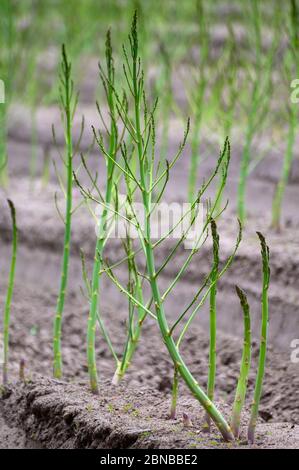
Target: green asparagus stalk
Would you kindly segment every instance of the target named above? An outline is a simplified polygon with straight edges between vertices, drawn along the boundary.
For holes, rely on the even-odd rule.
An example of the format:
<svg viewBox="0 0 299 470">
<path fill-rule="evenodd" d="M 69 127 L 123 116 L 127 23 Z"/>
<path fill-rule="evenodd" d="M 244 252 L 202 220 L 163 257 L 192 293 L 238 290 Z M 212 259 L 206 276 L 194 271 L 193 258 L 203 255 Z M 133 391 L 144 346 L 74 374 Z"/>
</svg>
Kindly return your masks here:
<svg viewBox="0 0 299 470">
<path fill-rule="evenodd" d="M 199 75 L 194 96 L 192 94 L 192 101 L 194 101 L 195 107 L 195 113 L 194 122 L 192 128 L 191 151 L 191 157 L 188 186 L 188 199 L 189 203 L 192 203 L 196 195 L 196 190 L 198 173 L 198 169 L 200 161 L 200 144 L 203 108 L 208 81 L 205 70 L 208 62 L 210 48 L 209 33 L 206 19 L 207 13 L 204 8 L 204 4 L 203 0 L 197 0 L 196 5 L 196 11 L 198 26 L 198 39 L 200 46 L 200 64 L 198 65 Z"/>
<path fill-rule="evenodd" d="M 296 104 L 289 110 L 289 125 L 286 152 L 284 158 L 282 172 L 279 182 L 278 182 L 273 201 L 272 212 L 272 227 L 277 230 L 279 230 L 281 221 L 282 205 L 286 187 L 288 183 L 289 176 L 293 160 L 294 154 L 294 148 L 296 137 L 297 122 L 298 116 L 297 109 L 295 109 Z"/>
<path fill-rule="evenodd" d="M 244 341 L 242 357 L 240 369 L 240 373 L 235 396 L 232 412 L 231 428 L 236 438 L 240 437 L 239 436 L 240 421 L 242 409 L 244 405 L 246 395 L 248 380 L 248 376 L 250 368 L 251 358 L 251 330 L 250 313 L 250 309 L 245 292 L 236 285 L 236 291 L 240 301 L 243 312 L 244 320 Z"/>
<path fill-rule="evenodd" d="M 212 402 L 214 399 L 215 382 L 216 372 L 216 359 L 217 355 L 216 346 L 217 317 L 216 318 L 217 308 L 216 304 L 217 290 L 217 284 L 219 265 L 219 235 L 217 231 L 217 227 L 216 223 L 213 219 L 211 222 L 211 229 L 213 241 L 213 267 L 212 271 L 211 280 L 212 287 L 210 293 L 210 335 L 209 358 L 209 369 L 208 376 L 207 395 Z M 210 430 L 210 426 L 211 422 L 209 415 L 207 413 L 206 418 L 206 422 L 204 426 L 205 429 Z"/>
<path fill-rule="evenodd" d="M 65 192 L 66 196 L 65 222 L 64 243 L 59 293 L 57 302 L 56 313 L 54 321 L 53 342 L 53 351 L 54 357 L 53 374 L 55 378 L 62 378 L 62 372 L 61 336 L 62 332 L 62 319 L 68 282 L 69 262 L 70 255 L 71 235 L 72 205 L 73 166 L 73 153 L 72 130 L 73 120 L 77 102 L 73 95 L 73 82 L 71 76 L 71 64 L 68 60 L 65 46 L 63 44 L 62 51 L 61 76 L 61 83 L 60 96 L 65 128 L 66 159 L 65 163 L 66 169 L 67 187 Z"/>
<path fill-rule="evenodd" d="M 109 155 L 112 157 L 107 160 L 107 182 L 105 200 L 105 206 L 101 215 L 99 233 L 96 244 L 92 277 L 91 288 L 91 299 L 87 331 L 87 357 L 91 391 L 96 394 L 98 393 L 98 375 L 97 371 L 95 347 L 96 327 L 99 304 L 99 290 L 100 282 L 101 258 L 106 240 L 107 236 L 107 230 L 108 208 L 112 199 L 114 184 L 114 179 L 115 161 L 117 149 L 117 130 L 115 122 L 115 109 L 113 87 L 114 89 L 114 70 L 112 54 L 111 38 L 110 31 L 108 31 L 106 41 L 106 51 L 107 77 L 102 74 L 102 79 L 107 97 L 111 120 L 109 143 Z"/>
<path fill-rule="evenodd" d="M 146 314 L 140 305 L 137 309 L 137 321 L 135 321 L 135 305 L 131 298 L 129 298 L 129 329 L 126 343 L 122 359 L 119 363 L 112 382 L 114 385 L 118 385 L 121 380 L 124 376 L 129 366 L 138 344 L 141 332 L 141 329 L 146 316 Z M 143 295 L 141 282 L 139 277 L 134 253 L 132 245 L 132 241 L 128 231 L 125 246 L 128 262 L 129 279 L 128 286 L 128 292 L 142 304 L 143 304 Z"/>
<path fill-rule="evenodd" d="M 10 269 L 8 285 L 4 314 L 3 328 L 4 348 L 3 375 L 3 384 L 7 384 L 8 378 L 9 347 L 9 335 L 10 319 L 11 305 L 14 287 L 15 273 L 17 252 L 18 236 L 18 232 L 16 222 L 16 213 L 14 205 L 12 201 L 8 199 L 8 203 L 10 208 L 12 223 L 12 233 L 13 237 L 12 248 L 12 253 Z"/>
<path fill-rule="evenodd" d="M 260 347 L 258 367 L 254 393 L 254 398 L 251 409 L 251 415 L 248 430 L 248 441 L 253 444 L 254 440 L 254 437 L 258 412 L 262 391 L 266 360 L 268 330 L 269 313 L 268 302 L 268 294 L 270 279 L 269 252 L 269 248 L 263 235 L 258 232 L 258 236 L 260 240 L 263 270 L 262 308 L 262 313 L 261 332 Z"/>
<path fill-rule="evenodd" d="M 179 376 L 177 367 L 174 367 L 174 373 L 172 389 L 172 396 L 170 414 L 170 419 L 173 419 L 173 421 L 176 417 L 177 404 L 178 396 Z"/>
<path fill-rule="evenodd" d="M 246 219 L 246 195 L 249 173 L 250 175 L 250 165 L 252 158 L 252 146 L 254 137 L 264 121 L 269 110 L 273 88 L 273 65 L 279 43 L 279 36 L 275 37 L 267 55 L 263 56 L 261 37 L 262 31 L 261 11 L 260 2 L 257 0 L 250 0 L 252 24 L 254 32 L 254 39 L 255 61 L 256 59 L 254 75 L 250 97 L 249 109 L 246 111 L 248 118 L 245 135 L 245 140 L 241 158 L 241 162 L 239 180 L 238 184 L 237 205 L 238 216 L 243 226 Z"/>
<path fill-rule="evenodd" d="M 288 112 L 288 126 L 287 145 L 284 156 L 281 174 L 280 178 L 278 182 L 274 196 L 272 208 L 272 227 L 278 230 L 280 229 L 282 208 L 282 205 L 294 157 L 294 148 L 296 141 L 296 135 L 298 127 L 298 115 L 297 104 L 292 103 Z M 299 23 L 299 14 L 296 0 L 290 0 L 290 21 L 291 25 L 290 38 L 291 60 L 291 66 L 288 62 L 287 57 L 285 66 L 286 70 L 287 79 L 290 83 L 293 77 L 294 76 L 298 76 L 299 70 L 299 55 L 298 51 L 299 39 L 298 33 Z M 295 64 L 294 71 L 293 68 L 293 64 Z"/>
<path fill-rule="evenodd" d="M 0 79 L 4 81 L 5 91 L 5 103 L 0 104 L 0 182 L 3 186 L 7 186 L 8 180 L 8 172 L 7 135 L 7 124 L 9 105 L 10 105 L 14 79 L 15 77 L 15 47 L 16 33 L 14 12 L 14 8 L 12 4 L 9 0 L 2 0 L 0 4 L 0 39 L 1 43 L 0 58 Z"/>
<path fill-rule="evenodd" d="M 132 26 L 130 39 L 132 62 L 132 80 L 135 115 L 135 125 L 140 177 L 140 184 L 144 209 L 144 243 L 147 269 L 158 322 L 163 339 L 166 346 L 176 368 L 190 390 L 209 414 L 222 434 L 223 438 L 228 442 L 234 439 L 230 428 L 225 419 L 213 403 L 202 390 L 199 385 L 190 372 L 179 352 L 171 333 L 166 317 L 163 301 L 156 278 L 155 260 L 153 248 L 151 240 L 151 200 L 152 194 L 147 188 L 147 171 L 148 163 L 144 149 L 141 129 L 140 108 L 140 100 L 143 89 L 143 78 L 140 74 L 138 51 L 137 20 L 137 14 L 135 13 Z"/>
</svg>

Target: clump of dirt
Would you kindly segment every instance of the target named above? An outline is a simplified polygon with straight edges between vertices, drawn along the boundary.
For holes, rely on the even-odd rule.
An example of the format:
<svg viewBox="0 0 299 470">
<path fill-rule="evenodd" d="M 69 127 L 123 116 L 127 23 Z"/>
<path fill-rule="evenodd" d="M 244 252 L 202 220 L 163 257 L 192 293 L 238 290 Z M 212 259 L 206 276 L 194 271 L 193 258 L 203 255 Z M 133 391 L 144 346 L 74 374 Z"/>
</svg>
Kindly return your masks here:
<svg viewBox="0 0 299 470">
<path fill-rule="evenodd" d="M 0 413 L 0 449 L 22 449 L 26 447 L 26 437 L 24 431 L 17 427 L 9 427 L 6 423 L 4 419 Z"/>
<path fill-rule="evenodd" d="M 164 399 L 158 391 L 146 387 L 132 388 L 122 385 L 114 387 L 104 380 L 100 387 L 99 396 L 94 396 L 83 387 L 35 375 L 29 382 L 12 385 L 3 392 L 1 402 L 3 417 L 15 426 L 20 426 L 28 438 L 33 440 L 46 448 L 121 448 L 144 449 L 155 448 L 239 448 L 248 447 L 244 438 L 245 428 L 242 428 L 242 439 L 234 443 L 224 443 L 214 426 L 210 434 L 204 433 L 201 427 L 205 414 L 194 398 L 183 398 L 179 400 L 177 420 L 168 420 L 168 401 Z M 254 448 L 299 448 L 299 426 L 288 424 L 271 424 L 259 423 L 257 427 L 256 440 Z M 221 401 L 218 405 L 228 419 L 230 408 Z M 186 428 L 183 418 L 183 413 L 187 414 L 192 424 Z M 248 414 L 245 410 L 243 418 L 244 425 L 248 420 Z"/>
</svg>

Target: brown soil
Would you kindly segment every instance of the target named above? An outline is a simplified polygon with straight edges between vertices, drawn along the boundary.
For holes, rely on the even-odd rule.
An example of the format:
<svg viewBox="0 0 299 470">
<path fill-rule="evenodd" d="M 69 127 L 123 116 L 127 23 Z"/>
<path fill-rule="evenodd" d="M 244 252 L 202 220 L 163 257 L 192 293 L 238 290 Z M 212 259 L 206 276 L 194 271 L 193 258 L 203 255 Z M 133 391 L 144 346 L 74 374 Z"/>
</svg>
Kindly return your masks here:
<svg viewBox="0 0 299 470">
<path fill-rule="evenodd" d="M 225 444 L 213 427 L 210 434 L 202 432 L 203 412 L 193 398 L 183 398 L 179 401 L 177 420 L 168 420 L 168 403 L 157 390 L 141 386 L 137 390 L 126 386 L 113 387 L 106 381 L 102 382 L 99 396 L 95 397 L 82 386 L 78 386 L 37 376 L 25 384 L 17 384 L 5 390 L 1 403 L 3 415 L 10 422 L 21 427 L 29 439 L 47 448 L 82 448 L 99 449 L 128 448 L 135 449 L 182 448 L 186 449 L 199 448 L 249 448 L 242 436 L 242 429 L 240 442 Z M 299 426 L 281 423 L 273 424 L 265 424 L 261 423 L 258 427 L 255 444 L 250 448 L 299 448 Z M 230 408 L 221 401 L 218 405 L 227 417 Z M 184 426 L 183 413 L 187 414 L 191 421 L 188 427 Z M 248 414 L 244 411 L 244 421 L 248 421 Z"/>
</svg>

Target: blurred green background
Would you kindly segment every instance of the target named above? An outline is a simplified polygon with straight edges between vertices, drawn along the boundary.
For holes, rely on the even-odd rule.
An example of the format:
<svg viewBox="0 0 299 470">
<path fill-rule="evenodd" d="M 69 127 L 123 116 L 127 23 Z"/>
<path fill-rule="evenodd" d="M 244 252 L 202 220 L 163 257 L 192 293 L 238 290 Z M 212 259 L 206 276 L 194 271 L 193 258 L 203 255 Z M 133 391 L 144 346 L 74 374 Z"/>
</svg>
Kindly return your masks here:
<svg viewBox="0 0 299 470">
<path fill-rule="evenodd" d="M 80 103 L 94 104 L 97 98 L 102 103 L 103 96 L 97 71 L 97 62 L 105 59 L 105 37 L 107 29 L 111 27 L 117 80 L 119 88 L 124 86 L 122 44 L 126 43 L 134 10 L 138 11 L 140 49 L 149 95 L 159 96 L 158 123 L 162 156 L 166 156 L 172 119 L 185 123 L 188 116 L 191 116 L 189 199 L 195 191 L 197 169 L 205 154 L 200 148 L 203 141 L 207 141 L 212 152 L 217 152 L 228 134 L 233 141 L 242 142 L 239 190 L 244 192 L 248 176 L 264 158 L 269 157 L 276 147 L 282 153 L 277 164 L 281 176 L 275 176 L 279 192 L 276 203 L 280 205 L 295 155 L 298 114 L 296 106 L 290 106 L 291 81 L 299 75 L 299 20 L 297 0 L 213 0 L 77 0 L 0 0 L 0 77 L 6 85 L 6 104 L 0 108 L 0 169 L 5 165 L 6 144 L 10 105 L 22 102 L 31 112 L 33 147 L 38 138 L 36 130 L 36 112 L 39 107 L 55 105 L 59 102 L 59 69 L 61 44 L 65 43 L 72 63 L 75 87 L 81 91 Z M 261 149 L 252 151 L 253 143 L 262 142 Z M 239 213 L 241 216 L 241 200 L 245 196 L 239 194 Z M 30 171 L 34 173 L 34 163 Z"/>
</svg>

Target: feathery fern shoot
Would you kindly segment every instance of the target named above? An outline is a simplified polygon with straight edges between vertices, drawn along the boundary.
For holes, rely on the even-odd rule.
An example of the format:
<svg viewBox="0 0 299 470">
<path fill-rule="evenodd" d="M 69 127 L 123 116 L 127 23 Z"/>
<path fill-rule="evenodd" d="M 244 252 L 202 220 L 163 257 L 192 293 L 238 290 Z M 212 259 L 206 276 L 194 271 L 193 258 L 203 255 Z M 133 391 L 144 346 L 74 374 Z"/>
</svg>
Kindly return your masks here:
<svg viewBox="0 0 299 470">
<path fill-rule="evenodd" d="M 284 157 L 282 171 L 281 176 L 276 189 L 273 201 L 272 210 L 272 227 L 277 230 L 280 228 L 281 221 L 282 205 L 286 187 L 288 182 L 294 155 L 294 148 L 296 137 L 296 133 L 298 116 L 297 109 L 294 108 L 298 105 L 293 105 L 289 111 L 289 124 L 287 140 L 287 146 Z"/>
<path fill-rule="evenodd" d="M 244 323 L 244 341 L 242 357 L 239 376 L 232 412 L 231 428 L 236 438 L 240 437 L 239 436 L 240 421 L 242 409 L 244 405 L 246 395 L 251 359 L 251 332 L 250 311 L 250 307 L 248 303 L 247 297 L 244 291 L 236 285 L 236 291 L 239 298 L 241 306 L 243 311 Z"/>
<path fill-rule="evenodd" d="M 259 359 L 254 394 L 254 398 L 251 409 L 251 415 L 248 430 L 248 439 L 250 443 L 254 443 L 254 436 L 260 400 L 262 392 L 262 388 L 264 376 L 266 360 L 268 329 L 269 314 L 268 301 L 268 293 L 270 281 L 270 268 L 269 264 L 270 260 L 269 248 L 263 235 L 257 232 L 261 245 L 261 249 L 263 272 L 262 306 L 261 336 L 260 343 Z"/>
<path fill-rule="evenodd" d="M 99 232 L 96 244 L 91 287 L 91 297 L 87 331 L 87 356 L 91 390 L 96 394 L 98 393 L 98 379 L 95 350 L 96 327 L 99 304 L 99 287 L 100 281 L 101 259 L 104 247 L 107 237 L 107 228 L 108 208 L 112 200 L 114 185 L 114 174 L 117 149 L 117 129 L 115 117 L 114 90 L 114 70 L 110 31 L 108 31 L 106 41 L 106 55 L 107 77 L 104 72 L 100 67 L 101 79 L 105 90 L 111 121 L 109 136 L 109 149 L 105 152 L 102 136 L 99 139 L 94 128 L 95 136 L 101 151 L 106 155 L 110 155 L 107 159 L 107 182 L 105 199 L 105 203 L 99 224 Z"/>
<path fill-rule="evenodd" d="M 60 88 L 61 114 L 65 130 L 66 160 L 64 164 L 66 168 L 66 182 L 67 186 L 65 192 L 66 198 L 64 243 L 61 273 L 59 294 L 57 302 L 56 313 L 54 321 L 53 344 L 54 361 L 53 374 L 55 378 L 62 378 L 62 372 L 61 338 L 62 328 L 62 319 L 66 294 L 67 290 L 70 252 L 71 236 L 72 202 L 73 172 L 73 153 L 72 130 L 74 116 L 76 109 L 78 97 L 74 95 L 74 87 L 71 75 L 71 64 L 68 59 L 65 46 L 63 44 L 62 51 L 61 73 L 60 80 L 61 84 Z"/>
<path fill-rule="evenodd" d="M 237 206 L 238 216 L 243 226 L 246 219 L 246 195 L 248 178 L 250 173 L 251 154 L 254 137 L 269 111 L 270 104 L 273 88 L 273 79 L 272 68 L 276 55 L 279 37 L 275 37 L 267 55 L 264 57 L 262 53 L 261 33 L 262 29 L 261 16 L 261 9 L 258 0 L 253 0 L 250 2 L 251 8 L 251 19 L 254 33 L 253 38 L 256 64 L 253 73 L 254 77 L 249 76 L 249 80 L 252 80 L 249 107 L 246 112 L 248 118 L 245 134 L 245 140 L 241 158 L 240 172 L 239 176 L 237 200 Z"/>
<path fill-rule="evenodd" d="M 128 299 L 129 303 L 128 333 L 122 359 L 119 363 L 112 382 L 115 386 L 118 384 L 125 374 L 131 362 L 133 356 L 138 344 L 142 326 L 147 314 L 142 307 L 143 301 L 142 285 L 138 274 L 138 270 L 132 245 L 132 241 L 130 237 L 128 232 L 124 245 L 127 256 L 129 277 L 128 284 L 128 292 L 139 301 L 141 305 L 137 306 L 137 319 L 135 322 L 135 311 L 136 307 L 131 297 Z"/>
<path fill-rule="evenodd" d="M 284 156 L 281 174 L 280 178 L 278 182 L 274 196 L 272 208 L 272 227 L 278 230 L 280 227 L 281 221 L 282 205 L 286 188 L 288 181 L 294 157 L 294 148 L 296 141 L 296 136 L 298 125 L 298 113 L 297 104 L 291 103 L 288 107 L 288 127 L 287 144 Z M 294 76 L 298 76 L 299 70 L 299 55 L 298 48 L 299 42 L 298 38 L 299 22 L 299 12 L 296 0 L 290 0 L 290 57 L 287 56 L 285 65 L 284 63 L 286 78 L 290 84 Z M 294 62 L 295 67 L 292 66 Z M 288 61 L 290 58 L 290 64 Z"/>
<path fill-rule="evenodd" d="M 132 79 L 132 84 L 131 88 L 134 102 L 134 136 L 137 148 L 140 178 L 138 184 L 141 194 L 144 210 L 144 228 L 141 233 L 140 240 L 144 249 L 148 277 L 155 308 L 157 319 L 164 342 L 173 361 L 174 365 L 190 390 L 209 414 L 222 434 L 223 438 L 227 441 L 233 440 L 233 436 L 229 426 L 222 415 L 200 387 L 186 366 L 175 342 L 167 320 L 164 304 L 166 293 L 161 294 L 157 279 L 157 274 L 155 263 L 154 249 L 151 239 L 152 192 L 153 187 L 157 184 L 157 181 L 152 185 L 153 167 L 153 161 L 152 157 L 149 158 L 143 135 L 141 123 L 141 107 L 144 88 L 144 84 L 138 52 L 137 15 L 135 12 L 129 39 L 130 40 L 131 58 L 130 71 Z M 185 269 L 181 268 L 179 278 Z M 179 280 L 177 276 L 174 285 Z"/>
<path fill-rule="evenodd" d="M 10 269 L 6 300 L 4 312 L 3 327 L 4 350 L 3 373 L 3 384 L 6 384 L 8 380 L 9 342 L 10 313 L 11 309 L 11 303 L 13 294 L 15 274 L 16 260 L 17 255 L 18 233 L 16 221 L 16 213 L 14 205 L 12 201 L 8 199 L 8 202 L 11 214 L 12 224 L 12 253 Z"/>
<path fill-rule="evenodd" d="M 260 11 L 257 0 L 251 0 L 250 4 L 251 12 L 251 26 L 253 30 L 253 46 L 255 51 L 256 65 L 256 75 L 252 84 L 252 90 L 250 98 L 250 107 L 248 113 L 248 120 L 245 138 L 245 142 L 241 158 L 241 163 L 238 188 L 238 201 L 237 199 L 238 216 L 242 224 L 245 224 L 246 212 L 246 195 L 247 181 L 249 173 L 249 167 L 251 156 L 251 149 L 253 138 L 257 128 L 257 120 L 259 107 L 261 106 L 261 98 L 262 96 L 260 92 L 261 86 L 260 80 L 261 54 L 261 20 Z"/>
<path fill-rule="evenodd" d="M 192 126 L 191 151 L 191 159 L 189 175 L 188 190 L 188 197 L 189 203 L 192 203 L 196 195 L 196 191 L 198 172 L 198 168 L 200 161 L 200 138 L 203 112 L 203 108 L 208 81 L 206 74 L 206 66 L 209 58 L 210 44 L 206 18 L 207 14 L 204 8 L 204 4 L 203 0 L 197 0 L 196 5 L 196 10 L 198 25 L 199 27 L 198 36 L 200 52 L 199 65 L 196 63 L 196 67 L 199 71 L 199 76 L 195 86 L 196 88 L 190 99 L 190 106 L 195 105 L 195 113 L 194 122 Z"/>
<path fill-rule="evenodd" d="M 0 42 L 1 46 L 0 53 L 0 79 L 4 81 L 5 87 L 5 103 L 0 103 L 0 183 L 6 186 L 8 181 L 7 163 L 8 159 L 7 150 L 7 122 L 8 110 L 11 99 L 11 92 L 13 87 L 15 60 L 14 54 L 15 30 L 14 7 L 9 0 L 2 0 L 0 4 Z"/>
</svg>

